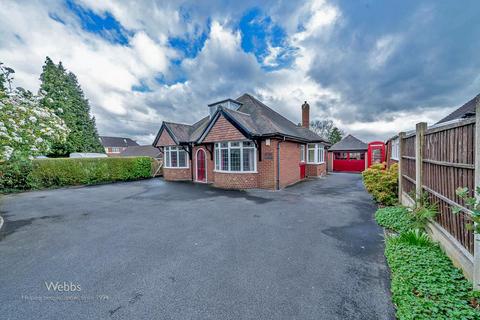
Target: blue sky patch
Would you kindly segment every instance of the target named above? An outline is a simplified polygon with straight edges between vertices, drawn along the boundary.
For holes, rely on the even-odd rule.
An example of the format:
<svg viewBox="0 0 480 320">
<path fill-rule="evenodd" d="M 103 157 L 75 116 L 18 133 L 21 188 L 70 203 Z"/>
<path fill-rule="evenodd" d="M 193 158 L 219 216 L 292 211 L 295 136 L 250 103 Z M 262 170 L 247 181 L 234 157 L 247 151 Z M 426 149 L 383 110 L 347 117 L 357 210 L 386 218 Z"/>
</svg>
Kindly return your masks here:
<svg viewBox="0 0 480 320">
<path fill-rule="evenodd" d="M 278 25 L 274 23 L 270 17 L 264 14 L 262 10 L 258 8 L 254 8 L 245 12 L 238 25 L 242 38 L 241 46 L 244 51 L 255 55 L 257 59 L 264 69 L 277 69 L 290 66 L 296 48 L 289 47 L 286 40 L 287 36 L 286 32 Z M 273 62 L 269 60 L 269 64 L 266 64 L 265 58 L 270 54 L 270 47 L 277 48 L 278 52 Z"/>
<path fill-rule="evenodd" d="M 94 33 L 112 43 L 123 45 L 128 44 L 128 40 L 129 32 L 113 17 L 111 13 L 107 11 L 102 14 L 104 15 L 99 15 L 94 12 L 79 5 L 72 0 L 65 0 L 65 6 L 77 16 L 80 20 L 82 28 L 83 29 L 88 32 Z M 58 21 L 52 17 L 51 18 Z"/>
</svg>

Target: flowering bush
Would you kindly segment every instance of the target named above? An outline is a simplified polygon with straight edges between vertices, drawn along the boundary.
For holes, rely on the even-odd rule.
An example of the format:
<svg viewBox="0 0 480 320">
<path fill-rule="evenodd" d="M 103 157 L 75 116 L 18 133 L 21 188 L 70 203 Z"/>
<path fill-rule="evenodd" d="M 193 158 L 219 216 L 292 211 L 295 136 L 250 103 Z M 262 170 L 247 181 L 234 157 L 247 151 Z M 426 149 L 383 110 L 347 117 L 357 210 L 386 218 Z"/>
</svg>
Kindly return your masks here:
<svg viewBox="0 0 480 320">
<path fill-rule="evenodd" d="M 35 96 L 29 92 L 19 88 L 10 92 L 4 93 L 0 92 L 0 161 L 8 161 L 15 154 L 19 156 L 31 157 L 48 153 L 53 142 L 64 141 L 69 131 L 63 121 L 49 109 L 40 106 L 39 101 L 41 97 Z"/>
</svg>

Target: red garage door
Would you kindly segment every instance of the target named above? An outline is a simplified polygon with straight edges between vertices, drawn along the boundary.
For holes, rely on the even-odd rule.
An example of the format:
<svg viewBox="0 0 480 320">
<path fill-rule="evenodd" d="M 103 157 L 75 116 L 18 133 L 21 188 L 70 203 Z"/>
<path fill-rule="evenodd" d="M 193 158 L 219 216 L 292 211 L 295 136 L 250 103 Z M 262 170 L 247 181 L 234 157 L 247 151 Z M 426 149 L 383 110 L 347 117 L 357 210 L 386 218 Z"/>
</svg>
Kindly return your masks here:
<svg viewBox="0 0 480 320">
<path fill-rule="evenodd" d="M 365 152 L 351 151 L 340 151 L 334 152 L 333 159 L 333 171 L 350 172 L 362 172 L 365 168 Z"/>
</svg>

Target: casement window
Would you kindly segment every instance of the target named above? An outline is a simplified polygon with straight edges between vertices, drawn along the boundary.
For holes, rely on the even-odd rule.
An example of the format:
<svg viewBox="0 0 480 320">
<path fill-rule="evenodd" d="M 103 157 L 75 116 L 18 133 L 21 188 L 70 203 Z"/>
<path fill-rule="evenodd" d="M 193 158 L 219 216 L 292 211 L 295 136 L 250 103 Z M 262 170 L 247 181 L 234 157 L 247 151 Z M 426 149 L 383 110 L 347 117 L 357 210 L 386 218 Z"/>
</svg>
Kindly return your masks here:
<svg viewBox="0 0 480 320">
<path fill-rule="evenodd" d="M 391 159 L 398 160 L 399 158 L 399 139 L 397 138 L 393 140 L 392 139 L 391 146 Z"/>
<path fill-rule="evenodd" d="M 111 147 L 110 149 L 110 153 L 119 153 L 121 152 L 120 147 Z"/>
<path fill-rule="evenodd" d="M 307 163 L 310 164 L 319 164 L 324 163 L 324 155 L 325 157 L 324 150 L 324 146 L 321 144 L 308 144 L 307 147 Z"/>
<path fill-rule="evenodd" d="M 224 172 L 256 172 L 256 149 L 254 143 L 250 141 L 233 141 L 231 142 L 225 142 L 215 143 L 215 171 Z"/>
<path fill-rule="evenodd" d="M 186 151 L 181 147 L 174 146 L 164 147 L 164 167 L 167 168 L 187 168 L 189 167 L 188 162 L 188 155 Z"/>
<path fill-rule="evenodd" d="M 350 152 L 349 155 L 349 159 L 352 160 L 365 160 L 365 153 L 363 152 Z"/>
<path fill-rule="evenodd" d="M 300 162 L 305 162 L 305 145 L 300 145 Z"/>
</svg>

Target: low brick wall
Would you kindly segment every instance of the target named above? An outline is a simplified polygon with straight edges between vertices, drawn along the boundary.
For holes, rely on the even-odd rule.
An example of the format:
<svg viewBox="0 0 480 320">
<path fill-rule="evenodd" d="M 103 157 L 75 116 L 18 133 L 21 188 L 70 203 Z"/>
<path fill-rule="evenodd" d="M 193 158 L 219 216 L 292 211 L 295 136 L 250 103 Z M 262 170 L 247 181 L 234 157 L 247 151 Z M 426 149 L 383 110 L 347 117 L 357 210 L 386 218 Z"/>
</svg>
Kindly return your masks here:
<svg viewBox="0 0 480 320">
<path fill-rule="evenodd" d="M 238 174 L 232 173 L 228 173 L 214 172 L 214 186 L 221 188 L 230 189 L 245 189 L 258 188 L 258 173 L 242 173 Z"/>
<path fill-rule="evenodd" d="M 326 163 L 321 163 L 323 164 L 307 164 L 306 167 L 306 173 L 307 177 L 312 177 L 325 176 L 326 174 Z"/>
<path fill-rule="evenodd" d="M 181 181 L 190 180 L 190 182 L 192 178 L 191 173 L 191 168 L 183 169 L 182 169 L 163 168 L 163 175 L 165 180 L 170 181 Z"/>
</svg>

